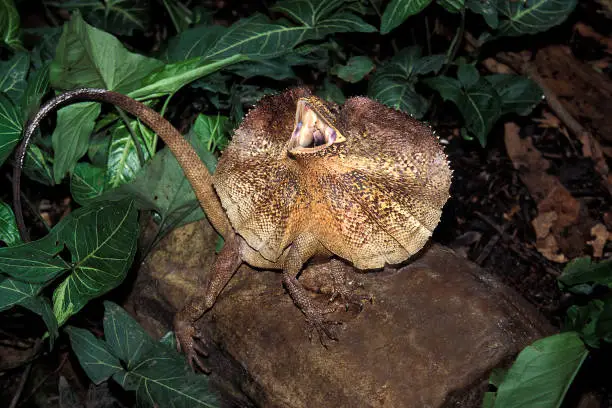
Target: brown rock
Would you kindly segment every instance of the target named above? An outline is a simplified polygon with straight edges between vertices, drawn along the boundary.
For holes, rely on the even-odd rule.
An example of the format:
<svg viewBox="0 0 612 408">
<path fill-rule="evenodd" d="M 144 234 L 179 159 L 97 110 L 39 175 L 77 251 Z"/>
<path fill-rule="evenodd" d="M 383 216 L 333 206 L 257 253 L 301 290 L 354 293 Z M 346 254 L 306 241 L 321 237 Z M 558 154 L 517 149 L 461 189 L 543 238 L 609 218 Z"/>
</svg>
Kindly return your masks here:
<svg viewBox="0 0 612 408">
<path fill-rule="evenodd" d="M 280 273 L 254 270 L 243 265 L 222 293 L 211 312 L 198 322 L 206 337 L 213 340 L 207 364 L 213 370 L 212 379 L 226 396 L 229 406 L 302 407 L 408 407 L 479 406 L 490 370 L 511 360 L 522 347 L 552 332 L 548 323 L 516 293 L 480 268 L 438 245 L 431 245 L 413 262 L 399 269 L 357 275 L 365 290 L 373 296 L 373 304 L 366 303 L 360 313 L 342 310 L 333 316 L 344 323 L 337 328 L 340 341 L 321 346 L 315 332 L 310 342 L 304 318 L 283 291 Z M 142 321 L 160 335 L 169 327 L 174 309 L 187 299 L 183 292 L 190 286 L 177 282 L 193 280 L 192 271 L 186 279 L 175 275 L 188 270 L 157 259 L 146 263 L 130 302 Z M 313 286 L 326 287 L 325 282 L 317 284 L 317 268 L 309 268 L 299 278 Z M 197 229 L 191 229 L 189 243 L 204 248 L 214 244 L 214 240 L 198 240 Z M 172 233 L 160 246 L 158 250 L 172 252 Z M 325 303 L 330 296 L 312 293 L 313 299 Z M 171 278 L 158 268 L 174 270 Z M 170 289 L 177 284 L 180 290 Z"/>
</svg>

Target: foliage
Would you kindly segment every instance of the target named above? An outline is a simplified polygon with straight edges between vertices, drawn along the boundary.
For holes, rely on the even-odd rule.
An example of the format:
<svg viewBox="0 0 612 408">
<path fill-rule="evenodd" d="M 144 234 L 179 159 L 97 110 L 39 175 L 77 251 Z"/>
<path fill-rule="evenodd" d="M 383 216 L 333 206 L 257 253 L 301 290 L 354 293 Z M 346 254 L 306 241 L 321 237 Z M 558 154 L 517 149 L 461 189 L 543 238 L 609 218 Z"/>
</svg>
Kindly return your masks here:
<svg viewBox="0 0 612 408">
<path fill-rule="evenodd" d="M 216 397 L 209 388 L 207 377 L 195 374 L 185 365 L 183 356 L 179 355 L 171 346 L 153 340 L 128 313 L 112 302 L 105 302 L 104 330 L 105 340 L 98 339 L 89 331 L 73 327 L 66 328 L 74 351 L 82 367 L 93 382 L 97 384 L 111 378 L 125 389 L 135 391 L 138 403 L 146 406 L 173 407 L 219 407 Z"/>
<path fill-rule="evenodd" d="M 188 7 L 178 0 L 43 1 L 49 16 L 71 16 L 61 27 L 29 29 L 39 40 L 29 51 L 24 46 L 19 13 L 13 0 L 0 0 L 0 95 L 0 165 L 9 163 L 25 124 L 49 94 L 81 87 L 107 88 L 142 101 L 165 116 L 177 117 L 172 107 L 177 93 L 197 101 L 200 114 L 186 119 L 192 126 L 186 137 L 212 172 L 219 153 L 228 143 L 230 130 L 238 125 L 247 110 L 263 96 L 306 81 L 324 99 L 343 104 L 346 93 L 364 92 L 385 104 L 419 118 L 427 118 L 441 98 L 456 105 L 465 138 L 477 137 L 483 147 L 494 124 L 504 115 L 526 115 L 541 100 L 541 91 L 528 79 L 511 75 L 481 75 L 478 69 L 479 54 L 456 58 L 468 16 L 484 24 L 478 40 L 493 48 L 500 37 L 534 34 L 563 22 L 576 6 L 576 0 L 391 0 L 381 6 L 381 0 L 279 0 L 266 12 L 255 12 L 224 25 L 215 24 L 215 11 L 200 6 Z M 171 229 L 204 216 L 179 164 L 166 148 L 159 148 L 157 136 L 139 121 L 114 108 L 92 103 L 79 103 L 59 109 L 52 133 L 44 125 L 37 133 L 26 158 L 24 172 L 31 181 L 50 186 L 64 182 L 68 174 L 72 199 L 81 206 L 54 226 L 45 237 L 30 243 L 21 242 L 10 206 L 0 201 L 0 311 L 20 305 L 42 316 L 52 347 L 61 330 L 67 331 L 75 354 L 94 383 L 111 378 L 128 390 L 134 390 L 141 404 L 153 406 L 216 406 L 204 379 L 185 372 L 183 362 L 163 345 L 152 341 L 121 309 L 107 302 L 104 341 L 77 327 L 65 327 L 67 320 L 94 299 L 104 295 L 124 280 L 135 256 L 138 233 L 138 211 L 152 211 L 159 230 L 153 244 Z M 570 334 L 537 344 L 516 363 L 531 366 L 535 360 L 547 379 L 555 374 L 547 366 L 549 354 L 568 359 L 568 369 L 549 383 L 560 401 L 563 387 L 579 367 L 585 349 Z M 610 339 L 610 307 L 606 300 L 595 299 L 569 310 L 567 324 L 590 348 Z M 433 50 L 406 42 L 403 30 L 418 22 L 422 11 L 448 14 L 459 27 L 450 48 Z M 569 268 L 559 282 L 572 293 L 591 294 L 605 273 L 587 263 L 577 263 Z M 161 9 L 169 23 L 162 31 L 173 33 L 167 42 L 150 45 L 156 51 L 146 56 L 136 51 L 133 39 L 155 30 L 148 9 Z M 497 404 L 524 382 L 518 368 L 506 374 L 507 383 L 498 383 Z M 171 381 L 157 377 L 168 372 L 176 375 Z M 131 356 L 136 341 L 145 347 Z"/>
<path fill-rule="evenodd" d="M 560 286 L 569 292 L 581 295 L 593 295 L 593 289 L 597 286 L 609 288 L 599 297 L 592 296 L 584 306 L 574 305 L 568 308 L 564 325 L 565 332 L 536 341 L 521 352 L 512 366 L 507 372 L 500 370 L 494 371 L 490 378 L 490 384 L 497 388 L 496 392 L 487 393 L 483 406 L 485 408 L 528 407 L 536 401 L 540 407 L 560 407 L 564 396 L 589 352 L 589 348 L 599 348 L 602 341 L 612 343 L 612 292 L 608 291 L 612 283 L 612 261 L 605 261 L 595 264 L 588 258 L 578 258 L 568 264 L 558 279 Z"/>
</svg>

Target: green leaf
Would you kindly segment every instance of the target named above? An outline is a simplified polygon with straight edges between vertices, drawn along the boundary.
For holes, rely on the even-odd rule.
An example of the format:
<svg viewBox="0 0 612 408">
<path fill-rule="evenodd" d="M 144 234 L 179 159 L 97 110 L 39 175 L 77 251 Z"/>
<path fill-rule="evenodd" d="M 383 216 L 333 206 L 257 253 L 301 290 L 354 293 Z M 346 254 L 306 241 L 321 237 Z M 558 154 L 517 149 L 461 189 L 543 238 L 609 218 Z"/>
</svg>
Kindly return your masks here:
<svg viewBox="0 0 612 408">
<path fill-rule="evenodd" d="M 70 21 L 65 25 L 50 71 L 50 80 L 53 87 L 57 89 L 70 89 L 84 87 L 103 88 L 126 94 L 139 87 L 141 82 L 148 74 L 164 65 L 161 61 L 130 52 L 113 36 L 89 25 L 84 21 L 79 13 L 75 12 Z"/>
<path fill-rule="evenodd" d="M 6 310 L 14 306 L 26 303 L 31 299 L 35 298 L 40 292 L 43 289 L 44 285 L 40 284 L 21 281 L 17 279 L 0 275 L 0 311 Z"/>
<path fill-rule="evenodd" d="M 496 90 L 500 97 L 502 105 L 501 110 L 501 115 L 513 112 L 523 116 L 528 115 L 533 109 L 543 99 L 543 93 L 540 87 L 533 81 L 523 76 L 504 74 L 489 75 L 484 77 Z"/>
<path fill-rule="evenodd" d="M 224 116 L 208 116 L 201 114 L 199 114 L 193 126 L 193 131 L 199 140 L 199 144 L 206 146 L 207 150 L 211 152 L 218 151 L 222 151 L 227 145 L 229 141 L 226 130 L 228 125 L 228 118 Z"/>
<path fill-rule="evenodd" d="M 10 99 L 4 95 L 0 93 L 0 166 L 10 156 L 21 137 L 22 128 L 22 124 L 18 110 Z"/>
<path fill-rule="evenodd" d="M 42 98 L 47 93 L 49 84 L 49 68 L 50 64 L 46 63 L 40 68 L 30 74 L 25 92 L 21 101 L 22 115 L 23 119 L 26 120 L 36 112 L 39 110 Z"/>
<path fill-rule="evenodd" d="M 73 0 L 59 2 L 60 8 L 70 11 L 79 11 L 84 17 L 84 19 L 94 26 L 106 31 L 112 32 L 118 35 L 133 35 L 134 30 L 145 31 L 149 24 L 149 2 L 142 0 L 133 0 L 129 1 L 121 0 L 89 1 Z"/>
<path fill-rule="evenodd" d="M 430 4 L 432 0 L 392 0 L 387 6 L 382 16 L 381 27 L 381 34 L 386 34 L 404 22 L 409 16 L 417 14 Z"/>
<path fill-rule="evenodd" d="M 70 105 L 59 110 L 57 114 L 57 125 L 52 135 L 53 148 L 55 152 L 53 171 L 53 176 L 55 183 L 60 183 L 64 176 L 68 172 L 72 172 L 78 160 L 87 152 L 88 142 L 95 125 L 95 120 L 99 116 L 101 109 L 101 104 L 92 102 L 84 102 Z"/>
<path fill-rule="evenodd" d="M 365 56 L 354 56 L 349 59 L 346 65 L 338 65 L 331 68 L 331 73 L 348 82 L 355 83 L 361 80 L 374 69 L 375 65 L 369 57 Z"/>
<path fill-rule="evenodd" d="M 293 53 L 276 57 L 271 59 L 252 61 L 248 61 L 236 64 L 226 70 L 247 79 L 257 76 L 265 76 L 279 81 L 297 77 L 291 67 L 297 65 L 304 65 L 312 62 L 307 58 L 305 58 L 298 54 Z"/>
<path fill-rule="evenodd" d="M 44 284 L 49 282 L 64 272 L 70 270 L 70 265 L 63 260 L 59 255 L 63 247 L 62 243 L 54 240 L 53 236 L 49 235 L 39 240 L 6 248 L 0 248 L 0 272 L 13 277 L 27 282 Z"/>
<path fill-rule="evenodd" d="M 4 242 L 9 247 L 22 243 L 19 232 L 17 228 L 15 217 L 11 208 L 6 202 L 0 201 L 0 241 Z"/>
<path fill-rule="evenodd" d="M 137 220 L 137 212 L 133 202 L 123 201 L 112 203 L 107 202 L 80 208 L 59 223 L 49 234 L 67 247 L 72 257 L 72 272 L 56 288 L 53 295 L 53 303 L 54 313 L 61 325 L 73 314 L 77 312 L 90 300 L 111 290 L 123 281 L 134 258 L 139 230 Z"/>
<path fill-rule="evenodd" d="M 336 103 L 342 105 L 345 101 L 345 97 L 341 89 L 334 83 L 330 81 L 327 76 L 324 80 L 323 86 L 317 93 L 318 96 L 327 101 Z"/>
<path fill-rule="evenodd" d="M 442 76 L 423 80 L 427 85 L 439 92 L 443 99 L 453 101 L 464 118 L 466 128 L 477 137 L 483 147 L 486 145 L 486 138 L 493 125 L 501 115 L 501 100 L 494 87 L 482 77 L 474 85 L 464 88 L 458 80 Z M 468 76 L 465 80 L 469 82 L 472 78 Z"/>
<path fill-rule="evenodd" d="M 498 12 L 506 17 L 501 23 L 497 31 L 497 36 L 517 36 L 525 34 L 532 34 L 545 31 L 565 21 L 577 5 L 577 0 L 525 0 L 521 1 L 507 0 L 498 0 L 497 5 Z"/>
<path fill-rule="evenodd" d="M 72 175 L 70 185 L 71 193 L 76 202 L 82 205 L 86 205 L 90 203 L 96 198 L 100 196 L 105 190 L 106 182 L 106 170 L 103 168 L 85 162 L 83 163 L 78 163 Z"/>
<path fill-rule="evenodd" d="M 94 337 L 89 331 L 70 326 L 66 326 L 65 331 L 68 333 L 73 350 L 82 367 L 93 383 L 98 384 L 110 378 L 114 374 L 123 372 L 123 369 L 118 358 L 111 353 L 108 346 L 105 342 Z"/>
<path fill-rule="evenodd" d="M 111 187 L 115 187 L 133 180 L 136 175 L 141 169 L 141 164 L 134 141 L 128 130 L 123 122 L 118 122 L 111 131 L 111 142 L 108 154 L 108 160 L 106 168 L 106 186 Z M 144 156 L 145 162 L 154 156 L 157 137 L 152 131 L 135 119 L 129 124 L 137 138 Z"/>
<path fill-rule="evenodd" d="M 43 320 L 48 330 L 50 342 L 50 348 L 53 348 L 54 342 L 59 335 L 58 323 L 53 312 L 51 305 L 48 299 L 44 297 L 29 297 L 21 303 L 22 306 L 39 315 Z"/>
<path fill-rule="evenodd" d="M 462 10 L 465 6 L 466 0 L 437 0 L 437 3 L 443 7 L 448 11 L 452 13 L 457 13 Z"/>
<path fill-rule="evenodd" d="M 111 302 L 105 301 L 104 330 L 106 341 L 109 349 L 111 353 L 122 361 L 126 363 L 125 366 L 128 371 L 135 369 L 142 360 L 143 356 L 150 352 L 156 343 L 126 311 L 117 305 Z"/>
<path fill-rule="evenodd" d="M 478 71 L 474 65 L 468 64 L 461 64 L 458 68 L 457 76 L 462 85 L 463 88 L 468 88 L 474 85 L 479 81 L 480 75 Z"/>
<path fill-rule="evenodd" d="M 472 11 L 478 14 L 482 15 L 485 21 L 491 28 L 496 29 L 499 25 L 498 12 L 496 8 L 496 1 L 467 0 L 466 0 L 465 3 L 468 8 Z"/>
<path fill-rule="evenodd" d="M 204 375 L 196 375 L 186 366 L 184 357 L 163 344 L 153 341 L 147 333 L 143 330 L 125 310 L 110 302 L 105 302 L 104 331 L 109 350 L 122 361 L 125 371 L 115 373 L 112 378 L 127 390 L 134 390 L 139 403 L 147 406 L 187 408 L 196 407 L 218 407 L 217 397 L 210 391 L 208 380 Z"/>
<path fill-rule="evenodd" d="M 512 408 L 517 407 L 533 407 L 535 402 L 542 407 L 559 407 L 566 392 L 588 353 L 578 334 L 574 332 L 567 332 L 540 339 L 524 349 L 519 355 L 513 365 L 508 371 L 503 382 L 499 386 L 495 400 L 495 407 Z"/>
<path fill-rule="evenodd" d="M 599 348 L 601 340 L 608 342 L 612 342 L 612 298 L 608 297 L 603 300 L 598 299 L 592 300 L 584 306 L 572 305 L 567 311 L 564 328 L 568 330 L 580 332 L 585 343 L 594 348 Z"/>
<path fill-rule="evenodd" d="M 558 280 L 562 288 L 571 292 L 579 294 L 590 294 L 595 284 L 612 287 L 612 260 L 604 261 L 597 263 L 592 263 L 591 259 L 587 257 L 573 259 L 567 264 Z"/>
<path fill-rule="evenodd" d="M 218 41 L 216 45 L 207 53 L 206 58 L 217 59 L 239 54 L 245 55 L 252 59 L 261 59 L 274 57 L 288 52 L 301 42 L 311 39 L 319 39 L 331 33 L 344 32 L 375 32 L 376 28 L 366 23 L 357 15 L 347 12 L 337 10 L 343 0 L 288 0 L 279 2 L 271 9 L 284 13 L 302 25 L 296 26 L 282 20 L 272 22 L 265 16 L 258 13 L 234 23 Z"/>
<path fill-rule="evenodd" d="M 0 40 L 9 47 L 15 50 L 19 50 L 23 49 L 20 39 L 20 25 L 19 14 L 12 0 L 0 0 Z"/>
<path fill-rule="evenodd" d="M 21 52 L 15 54 L 10 60 L 4 61 L 0 61 L 0 92 L 4 93 L 12 100 L 15 105 L 19 105 L 27 85 L 26 79 L 30 62 L 29 54 L 25 52 Z M 2 1 L 0 0 L 0 5 Z"/>
<path fill-rule="evenodd" d="M 35 144 L 31 144 L 28 149 L 24 166 L 24 173 L 31 179 L 35 180 L 44 185 L 54 185 L 54 181 L 52 168 L 53 164 L 53 158 L 48 154 L 44 152 Z"/>
<path fill-rule="evenodd" d="M 434 55 L 421 57 L 420 47 L 408 47 L 399 52 L 377 70 L 369 84 L 368 96 L 381 102 L 393 108 L 410 114 L 417 118 L 423 117 L 429 106 L 428 100 L 415 91 L 415 87 L 420 75 L 439 71 L 445 60 L 445 55 Z"/>
<path fill-rule="evenodd" d="M 188 60 L 166 65 L 159 69 L 149 74 L 142 82 L 142 86 L 127 94 L 129 96 L 136 99 L 148 99 L 172 94 L 185 85 L 198 79 L 215 72 L 226 66 L 242 61 L 246 59 L 243 55 L 234 55 L 215 61 L 209 61 L 199 57 Z"/>
<path fill-rule="evenodd" d="M 176 159 L 166 146 L 153 157 L 138 174 L 134 180 L 115 189 L 105 192 L 101 198 L 115 199 L 129 197 L 134 198 L 139 209 L 154 210 L 159 214 L 161 219 L 159 236 L 163 236 L 170 230 L 178 226 L 201 219 L 204 215 L 192 189 Z M 215 169 L 217 159 L 194 134 L 194 132 L 190 132 L 186 137 L 192 144 L 211 172 Z"/>
<path fill-rule="evenodd" d="M 164 55 L 164 60 L 171 63 L 185 61 L 197 57 L 203 57 L 211 50 L 222 35 L 226 32 L 227 28 L 219 25 L 206 25 L 197 26 L 189 29 L 170 39 L 166 48 Z"/>
</svg>

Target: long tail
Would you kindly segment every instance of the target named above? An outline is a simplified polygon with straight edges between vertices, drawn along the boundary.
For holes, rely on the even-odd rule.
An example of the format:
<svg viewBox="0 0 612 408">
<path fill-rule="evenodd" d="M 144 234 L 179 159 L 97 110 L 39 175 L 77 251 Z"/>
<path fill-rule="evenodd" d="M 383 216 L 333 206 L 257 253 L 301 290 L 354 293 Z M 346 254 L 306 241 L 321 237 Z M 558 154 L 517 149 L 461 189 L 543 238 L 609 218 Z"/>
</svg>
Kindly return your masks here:
<svg viewBox="0 0 612 408">
<path fill-rule="evenodd" d="M 15 215 L 22 239 L 28 241 L 28 236 L 24 222 L 20 196 L 20 180 L 27 149 L 31 142 L 34 132 L 41 121 L 51 112 L 60 107 L 79 101 L 94 101 L 111 103 L 132 114 L 149 126 L 164 141 L 178 161 L 193 189 L 207 217 L 215 229 L 227 240 L 233 234 L 233 230 L 213 187 L 211 175 L 189 142 L 165 119 L 149 107 L 127 96 L 115 92 L 102 89 L 84 88 L 69 91 L 58 96 L 43 105 L 34 118 L 29 121 L 24 134 L 23 140 L 16 152 L 16 161 L 13 174 L 13 196 Z"/>
</svg>

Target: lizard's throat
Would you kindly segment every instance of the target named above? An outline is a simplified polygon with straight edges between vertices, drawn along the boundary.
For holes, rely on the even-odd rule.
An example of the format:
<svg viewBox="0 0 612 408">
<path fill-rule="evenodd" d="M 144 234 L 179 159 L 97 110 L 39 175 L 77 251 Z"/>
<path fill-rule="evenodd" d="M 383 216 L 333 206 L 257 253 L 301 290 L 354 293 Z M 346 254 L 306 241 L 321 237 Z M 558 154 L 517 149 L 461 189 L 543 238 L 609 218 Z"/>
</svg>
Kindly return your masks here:
<svg viewBox="0 0 612 408">
<path fill-rule="evenodd" d="M 304 99 L 300 99 L 297 104 L 294 129 L 288 144 L 288 151 L 293 154 L 300 153 L 313 153 L 325 149 L 333 144 L 346 141 L 344 136 L 327 120 L 320 114 Z"/>
</svg>

